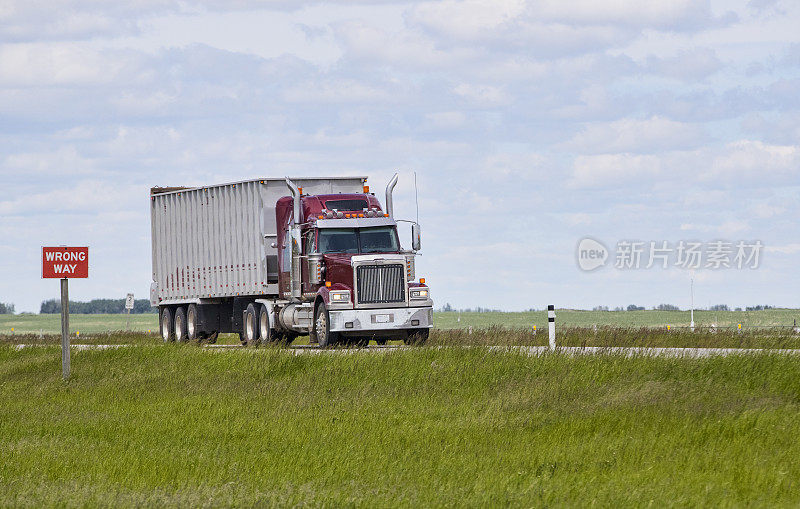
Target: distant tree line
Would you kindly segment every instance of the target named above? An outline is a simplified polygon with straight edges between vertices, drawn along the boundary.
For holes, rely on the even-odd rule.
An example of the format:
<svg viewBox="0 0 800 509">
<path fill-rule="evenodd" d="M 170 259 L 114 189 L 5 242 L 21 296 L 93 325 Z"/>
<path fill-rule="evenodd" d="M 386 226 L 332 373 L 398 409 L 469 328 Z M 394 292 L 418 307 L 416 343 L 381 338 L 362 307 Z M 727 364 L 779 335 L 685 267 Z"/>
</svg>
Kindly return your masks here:
<svg viewBox="0 0 800 509">
<path fill-rule="evenodd" d="M 616 307 L 612 309 L 608 306 L 601 305 L 593 307 L 591 311 L 615 311 L 619 312 L 626 311 L 642 311 L 647 309 L 643 306 L 631 304 L 626 307 Z M 447 312 L 501 312 L 503 311 L 479 307 L 475 308 L 458 309 L 453 308 L 448 302 L 436 311 Z M 653 310 L 664 311 L 682 311 L 678 306 L 670 304 L 660 304 L 652 308 Z M 708 311 L 731 311 L 731 309 L 726 303 L 709 306 Z M 764 305 L 758 305 L 756 306 L 747 306 L 745 311 L 757 311 L 774 309 L 774 306 Z M 535 312 L 540 310 L 532 308 L 525 311 Z M 738 307 L 734 311 L 742 311 L 742 308 Z M 704 310 L 699 307 L 695 310 Z"/>
<path fill-rule="evenodd" d="M 501 310 L 480 307 L 472 308 L 458 309 L 454 308 L 448 303 L 447 303 L 436 311 L 445 312 L 504 312 Z M 532 309 L 528 311 L 536 311 Z"/>
<path fill-rule="evenodd" d="M 15 308 L 14 304 L 8 303 L 0 303 L 0 314 L 14 314 L 15 312 Z"/>
<path fill-rule="evenodd" d="M 70 313 L 83 314 L 116 314 L 125 312 L 125 299 L 94 299 L 88 302 L 69 301 L 69 309 Z M 41 302 L 40 314 L 56 314 L 61 312 L 61 303 L 60 299 L 52 299 Z M 157 313 L 157 308 L 152 308 L 148 299 L 136 299 L 131 314 L 153 313 Z"/>
</svg>

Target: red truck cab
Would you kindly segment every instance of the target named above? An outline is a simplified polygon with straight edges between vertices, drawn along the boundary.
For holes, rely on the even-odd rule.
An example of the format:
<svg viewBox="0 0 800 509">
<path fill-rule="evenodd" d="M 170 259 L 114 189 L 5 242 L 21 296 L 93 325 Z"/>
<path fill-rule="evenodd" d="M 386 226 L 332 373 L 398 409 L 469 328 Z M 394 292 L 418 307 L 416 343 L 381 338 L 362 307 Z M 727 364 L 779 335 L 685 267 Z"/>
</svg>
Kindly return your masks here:
<svg viewBox="0 0 800 509">
<path fill-rule="evenodd" d="M 310 332 L 311 340 L 325 346 L 344 340 L 363 341 L 373 338 L 383 344 L 389 339 L 403 339 L 411 342 L 424 341 L 432 324 L 432 302 L 429 291 L 423 280 L 415 282 L 414 251 L 401 248 L 396 222 L 389 211 L 385 211 L 376 197 L 366 188 L 363 194 L 335 194 L 305 195 L 299 187 L 295 196 L 281 198 L 276 205 L 276 222 L 278 226 L 278 286 L 281 298 L 313 304 L 313 319 Z M 299 218 L 294 217 L 295 210 L 299 212 Z"/>
</svg>

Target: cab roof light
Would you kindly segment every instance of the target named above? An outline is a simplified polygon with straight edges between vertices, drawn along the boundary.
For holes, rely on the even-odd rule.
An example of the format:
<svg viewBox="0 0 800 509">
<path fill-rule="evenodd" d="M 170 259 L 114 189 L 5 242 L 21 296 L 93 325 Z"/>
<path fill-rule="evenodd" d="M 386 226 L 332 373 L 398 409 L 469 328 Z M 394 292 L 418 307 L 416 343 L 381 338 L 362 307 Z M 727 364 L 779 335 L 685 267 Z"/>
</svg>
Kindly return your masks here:
<svg viewBox="0 0 800 509">
<path fill-rule="evenodd" d="M 333 285 L 332 284 L 330 281 L 326 281 L 325 284 L 326 287 L 329 288 Z"/>
<path fill-rule="evenodd" d="M 366 194 L 370 192 L 370 189 L 368 185 L 364 185 L 363 188 L 363 192 Z"/>
<path fill-rule="evenodd" d="M 419 281 L 420 284 L 424 284 L 426 283 L 426 279 L 424 278 L 420 278 Z"/>
</svg>

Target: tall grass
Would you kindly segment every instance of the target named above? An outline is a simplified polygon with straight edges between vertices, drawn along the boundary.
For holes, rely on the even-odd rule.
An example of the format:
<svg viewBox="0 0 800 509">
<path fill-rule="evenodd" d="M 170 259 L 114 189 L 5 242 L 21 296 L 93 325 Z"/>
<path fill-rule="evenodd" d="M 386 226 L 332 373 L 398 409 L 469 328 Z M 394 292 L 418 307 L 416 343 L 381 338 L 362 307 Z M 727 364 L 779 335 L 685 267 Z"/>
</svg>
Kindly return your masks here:
<svg viewBox="0 0 800 509">
<path fill-rule="evenodd" d="M 559 355 L 535 357 L 482 349 L 418 348 L 363 355 L 295 356 L 280 349 L 211 352 L 190 346 L 152 346 L 74 353 L 72 379 L 62 382 L 56 346 L 18 351 L 0 345 L 0 506 L 225 506 L 296 505 L 372 507 L 379 506 L 641 506 L 645 505 L 718 506 L 795 506 L 800 504 L 800 418 L 800 360 L 790 356 L 757 355 L 695 360 L 613 356 L 571 358 Z"/>
</svg>

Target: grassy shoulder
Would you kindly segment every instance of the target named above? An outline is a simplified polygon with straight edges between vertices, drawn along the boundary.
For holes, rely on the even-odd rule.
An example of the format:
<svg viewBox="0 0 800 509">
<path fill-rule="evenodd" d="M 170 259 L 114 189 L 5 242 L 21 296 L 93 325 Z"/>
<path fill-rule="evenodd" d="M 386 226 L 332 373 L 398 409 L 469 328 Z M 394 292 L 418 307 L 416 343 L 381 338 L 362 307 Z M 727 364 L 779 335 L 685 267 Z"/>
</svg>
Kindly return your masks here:
<svg viewBox="0 0 800 509">
<path fill-rule="evenodd" d="M 645 505 L 654 501 L 678 505 L 795 505 L 799 504 L 800 360 L 789 356 L 751 356 L 694 360 L 653 358 L 529 356 L 478 349 L 413 349 L 382 354 L 295 356 L 282 350 L 209 352 L 198 348 L 164 345 L 75 353 L 72 380 L 62 383 L 57 347 L 16 351 L 0 345 L 0 506 L 144 505 L 149 506 L 301 504 L 351 506 Z"/>
</svg>

